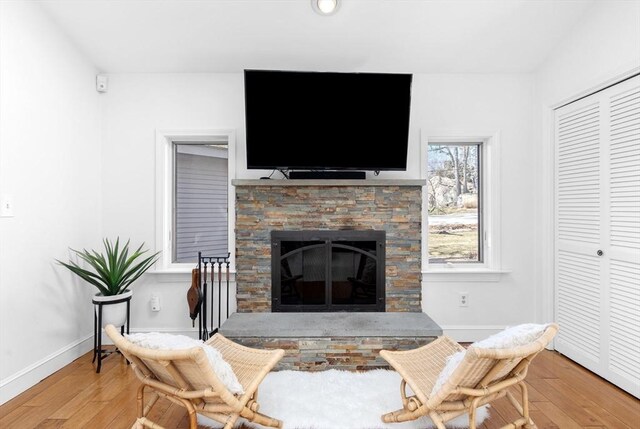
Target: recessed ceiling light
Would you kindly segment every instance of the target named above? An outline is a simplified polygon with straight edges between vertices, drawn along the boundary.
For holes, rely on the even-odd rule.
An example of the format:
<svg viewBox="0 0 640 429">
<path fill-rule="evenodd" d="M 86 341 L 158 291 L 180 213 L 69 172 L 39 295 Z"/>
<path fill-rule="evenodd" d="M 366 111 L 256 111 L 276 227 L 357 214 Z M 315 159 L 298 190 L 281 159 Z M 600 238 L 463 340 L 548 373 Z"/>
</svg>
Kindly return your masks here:
<svg viewBox="0 0 640 429">
<path fill-rule="evenodd" d="M 326 16 L 334 14 L 338 9 L 340 4 L 339 0 L 311 0 L 312 7 L 315 12 L 321 15 Z"/>
</svg>

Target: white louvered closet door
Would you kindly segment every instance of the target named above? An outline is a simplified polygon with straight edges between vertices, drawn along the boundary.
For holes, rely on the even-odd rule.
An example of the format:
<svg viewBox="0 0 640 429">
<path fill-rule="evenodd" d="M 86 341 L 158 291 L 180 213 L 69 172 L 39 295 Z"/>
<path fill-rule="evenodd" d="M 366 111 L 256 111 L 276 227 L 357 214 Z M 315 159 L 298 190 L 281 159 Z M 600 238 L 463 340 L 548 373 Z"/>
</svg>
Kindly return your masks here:
<svg viewBox="0 0 640 429">
<path fill-rule="evenodd" d="M 561 328 L 554 344 L 557 350 L 632 394 L 640 398 L 640 76 L 630 79 L 556 110 L 556 226 L 555 269 L 556 318 Z"/>
</svg>

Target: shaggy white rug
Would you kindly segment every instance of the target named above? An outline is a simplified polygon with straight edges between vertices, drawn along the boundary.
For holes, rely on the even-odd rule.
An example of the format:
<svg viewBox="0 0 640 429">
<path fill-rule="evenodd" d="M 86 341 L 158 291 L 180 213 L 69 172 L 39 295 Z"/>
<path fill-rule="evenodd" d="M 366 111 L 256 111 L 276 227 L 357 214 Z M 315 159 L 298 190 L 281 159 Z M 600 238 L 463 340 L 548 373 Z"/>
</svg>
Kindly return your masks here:
<svg viewBox="0 0 640 429">
<path fill-rule="evenodd" d="M 401 408 L 400 387 L 401 377 L 393 370 L 375 370 L 357 373 L 332 369 L 320 372 L 282 371 L 269 373 L 260 385 L 258 400 L 260 412 L 284 422 L 284 429 L 422 429 L 435 427 L 429 418 L 424 418 L 410 422 L 386 424 L 381 421 L 381 415 Z M 462 415 L 447 424 L 448 428 L 468 428 L 468 415 Z M 479 425 L 489 416 L 487 405 L 477 411 L 477 424 Z M 198 416 L 199 424 L 215 428 L 221 427 L 221 425 L 203 416 Z M 260 425 L 249 423 L 240 418 L 236 427 L 244 424 L 249 427 L 262 428 Z"/>
</svg>

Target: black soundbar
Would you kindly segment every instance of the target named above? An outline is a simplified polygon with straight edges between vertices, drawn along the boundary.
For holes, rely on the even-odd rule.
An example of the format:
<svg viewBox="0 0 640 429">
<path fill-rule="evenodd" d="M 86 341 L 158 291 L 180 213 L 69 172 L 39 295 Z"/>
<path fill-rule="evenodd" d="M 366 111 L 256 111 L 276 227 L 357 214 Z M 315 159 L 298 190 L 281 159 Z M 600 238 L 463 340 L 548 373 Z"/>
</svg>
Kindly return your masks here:
<svg viewBox="0 0 640 429">
<path fill-rule="evenodd" d="M 293 171 L 289 172 L 289 179 L 335 179 L 358 180 L 362 180 L 366 179 L 366 173 L 363 171 Z"/>
</svg>

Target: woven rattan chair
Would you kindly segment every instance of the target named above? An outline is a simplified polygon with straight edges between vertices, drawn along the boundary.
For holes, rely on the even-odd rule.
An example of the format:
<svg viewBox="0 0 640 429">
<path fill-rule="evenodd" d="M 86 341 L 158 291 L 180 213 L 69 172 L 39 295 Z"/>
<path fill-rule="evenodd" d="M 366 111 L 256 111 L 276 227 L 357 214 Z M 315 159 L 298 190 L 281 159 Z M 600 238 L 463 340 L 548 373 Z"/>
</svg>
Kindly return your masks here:
<svg viewBox="0 0 640 429">
<path fill-rule="evenodd" d="M 556 334 L 558 329 L 557 324 L 550 324 L 538 339 L 528 344 L 508 349 L 487 349 L 472 347 L 465 349 L 457 343 L 445 336 L 417 349 L 406 351 L 393 351 L 383 350 L 379 353 L 402 377 L 401 385 L 402 409 L 382 415 L 382 420 L 387 423 L 409 421 L 428 415 L 439 429 L 445 429 L 444 423 L 466 412 L 469 414 L 469 429 L 476 429 L 476 412 L 477 408 L 506 395 L 519 414 L 518 418 L 503 428 L 536 427 L 529 415 L 528 393 L 524 382 L 530 362 L 539 352 L 543 350 Z M 464 358 L 440 388 L 432 394 L 432 390 L 449 356 L 464 350 Z M 508 389 L 513 386 L 519 386 L 521 395 L 521 404 Z M 407 396 L 406 385 L 410 387 L 415 395 Z"/>
<path fill-rule="evenodd" d="M 231 429 L 239 417 L 266 426 L 281 428 L 283 422 L 259 413 L 257 400 L 258 388 L 263 379 L 282 358 L 285 352 L 281 349 L 271 350 L 252 349 L 231 341 L 220 334 L 216 334 L 206 342 L 219 350 L 224 360 L 230 364 L 245 392 L 241 395 L 234 395 L 226 388 L 215 374 L 203 349 L 199 347 L 189 349 L 172 351 L 149 349 L 138 346 L 124 338 L 114 326 L 109 325 L 104 329 L 116 346 L 131 363 L 135 373 L 142 383 L 138 390 L 137 400 L 138 416 L 133 428 L 148 428 L 163 429 L 148 418 L 150 411 L 160 397 L 164 397 L 186 408 L 188 413 L 190 429 L 197 429 L 197 414 L 201 414 L 225 425 L 224 429 Z M 150 390 L 151 394 L 145 404 L 145 390 Z"/>
</svg>

